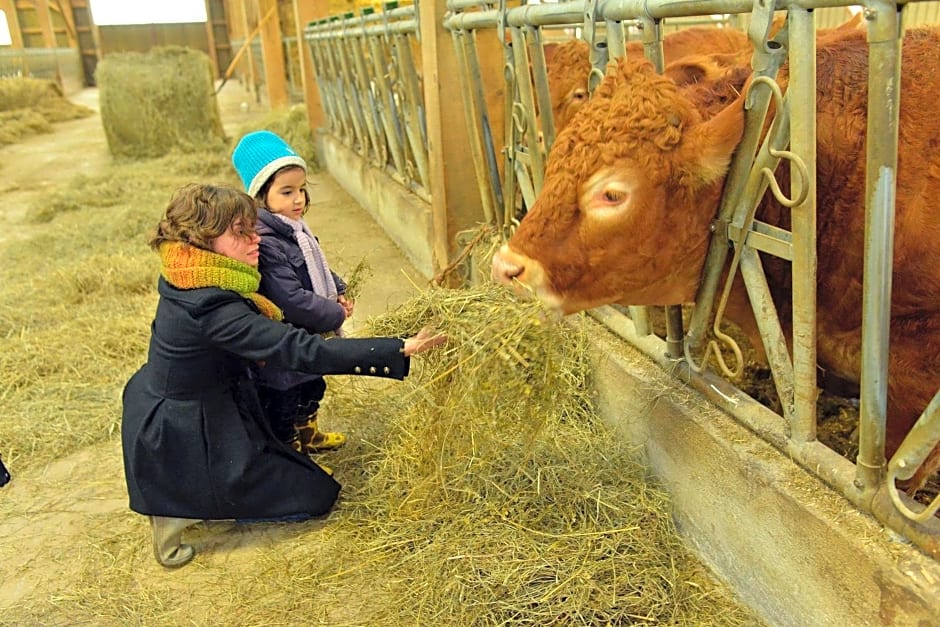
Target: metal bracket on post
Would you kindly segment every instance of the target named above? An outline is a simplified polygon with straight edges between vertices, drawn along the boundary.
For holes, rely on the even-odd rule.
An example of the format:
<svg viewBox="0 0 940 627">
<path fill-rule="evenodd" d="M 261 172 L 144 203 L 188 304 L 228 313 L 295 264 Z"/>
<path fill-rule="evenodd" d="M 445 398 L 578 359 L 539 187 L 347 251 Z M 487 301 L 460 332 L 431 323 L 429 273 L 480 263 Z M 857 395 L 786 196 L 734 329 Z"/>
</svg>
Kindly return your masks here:
<svg viewBox="0 0 940 627">
<path fill-rule="evenodd" d="M 663 73 L 665 64 L 663 50 L 662 46 L 663 36 L 660 19 L 656 19 L 646 16 L 639 19 L 645 56 L 653 63 L 657 73 Z"/>
<path fill-rule="evenodd" d="M 584 21 L 582 31 L 584 40 L 589 46 L 590 61 L 592 69 L 588 78 L 588 90 L 591 94 L 604 76 L 609 55 L 606 41 L 597 41 L 597 34 L 596 23 L 598 19 L 598 0 L 588 0 L 585 9 Z"/>
<path fill-rule="evenodd" d="M 420 43 L 421 41 L 421 28 L 420 11 L 419 0 L 413 0 L 414 13 L 415 29 L 415 37 L 417 42 Z"/>
<path fill-rule="evenodd" d="M 506 0 L 499 0 L 497 10 L 497 34 L 504 49 L 507 53 L 510 46 L 509 39 L 506 35 L 506 13 L 507 11 Z M 507 62 L 510 60 L 507 56 Z"/>
<path fill-rule="evenodd" d="M 909 480 L 925 461 L 940 441 L 940 391 L 938 391 L 891 459 L 888 466 L 887 483 L 891 498 L 900 513 L 909 519 L 922 523 L 931 519 L 940 508 L 940 496 L 936 496 L 927 508 L 917 514 L 903 503 L 895 486 L 895 480 Z"/>
<path fill-rule="evenodd" d="M 769 37 L 774 24 L 774 0 L 754 0 L 752 8 L 751 20 L 747 32 L 754 51 L 752 58 L 752 66 L 756 74 L 762 74 L 773 64 L 775 58 L 787 39 L 787 23 L 785 22 L 774 38 Z"/>
</svg>

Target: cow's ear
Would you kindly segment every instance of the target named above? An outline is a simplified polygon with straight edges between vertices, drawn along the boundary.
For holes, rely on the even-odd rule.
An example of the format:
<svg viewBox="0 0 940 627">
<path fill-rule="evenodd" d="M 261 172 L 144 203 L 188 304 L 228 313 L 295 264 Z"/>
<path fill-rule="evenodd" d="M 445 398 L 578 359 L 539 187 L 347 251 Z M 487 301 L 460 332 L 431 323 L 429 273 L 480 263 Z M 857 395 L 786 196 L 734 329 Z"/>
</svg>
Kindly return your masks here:
<svg viewBox="0 0 940 627">
<path fill-rule="evenodd" d="M 669 64 L 665 68 L 663 74 L 680 87 L 715 79 L 718 74 L 718 67 L 707 55 L 690 55 L 684 58 Z"/>
<path fill-rule="evenodd" d="M 700 122 L 686 131 L 682 142 L 681 155 L 682 168 L 689 178 L 686 182 L 693 186 L 707 185 L 718 181 L 726 174 L 733 154 L 743 135 L 745 115 L 744 98 L 740 97 L 726 107 L 714 117 L 706 121 Z"/>
<path fill-rule="evenodd" d="M 551 63 L 555 52 L 558 47 L 558 43 L 554 42 L 547 42 L 543 44 L 543 51 L 546 63 Z"/>
</svg>

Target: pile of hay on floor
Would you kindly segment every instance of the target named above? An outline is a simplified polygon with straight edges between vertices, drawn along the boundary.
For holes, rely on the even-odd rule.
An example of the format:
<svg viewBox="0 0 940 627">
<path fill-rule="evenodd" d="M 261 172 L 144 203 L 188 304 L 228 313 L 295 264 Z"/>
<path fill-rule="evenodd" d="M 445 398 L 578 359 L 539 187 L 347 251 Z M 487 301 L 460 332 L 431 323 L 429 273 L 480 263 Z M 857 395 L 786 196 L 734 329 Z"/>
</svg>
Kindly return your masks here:
<svg viewBox="0 0 940 627">
<path fill-rule="evenodd" d="M 649 481 L 634 452 L 600 425 L 592 407 L 586 338 L 572 326 L 552 320 L 536 302 L 520 302 L 504 289 L 487 285 L 465 290 L 432 289 L 393 312 L 370 321 L 373 334 L 407 336 L 426 325 L 448 333 L 447 347 L 413 358 L 411 377 L 378 397 L 362 387 L 370 384 L 359 378 L 330 387 L 336 412 L 358 412 L 383 426 L 361 450 L 336 453 L 346 484 L 338 513 L 343 528 L 311 572 L 294 571 L 291 576 L 337 586 L 347 596 L 357 580 L 382 599 L 359 617 L 374 624 L 544 625 L 667 624 L 736 625 L 753 618 L 710 578 L 681 542 L 673 526 L 667 495 Z M 321 620 L 337 620 L 337 614 L 323 613 Z M 362 477 L 348 479 L 358 466 Z"/>
<path fill-rule="evenodd" d="M 170 46 L 155 48 L 146 54 L 130 52 L 107 55 L 97 66 L 96 77 L 99 88 L 102 123 L 111 153 L 116 156 L 132 158 L 160 157 L 175 150 L 187 152 L 204 150 L 211 145 L 223 145 L 225 141 L 218 104 L 215 95 L 211 63 L 206 53 L 188 48 Z"/>
<path fill-rule="evenodd" d="M 0 78 L 0 146 L 15 143 L 26 137 L 40 133 L 51 132 L 53 123 L 85 117 L 94 114 L 91 109 L 73 103 L 66 98 L 57 84 L 53 81 L 24 77 Z"/>
<path fill-rule="evenodd" d="M 225 153 L 218 150 L 186 153 L 173 152 L 157 159 L 139 160 L 121 162 L 104 174 L 92 177 L 81 175 L 74 177 L 67 188 L 57 188 L 36 202 L 29 214 L 30 220 L 35 223 L 49 222 L 62 214 L 86 208 L 96 208 L 103 209 L 129 203 L 150 203 L 162 210 L 171 197 L 173 191 L 190 183 L 222 184 L 240 189 L 240 183 Z M 159 218 L 159 214 L 153 213 L 153 226 Z"/>
</svg>

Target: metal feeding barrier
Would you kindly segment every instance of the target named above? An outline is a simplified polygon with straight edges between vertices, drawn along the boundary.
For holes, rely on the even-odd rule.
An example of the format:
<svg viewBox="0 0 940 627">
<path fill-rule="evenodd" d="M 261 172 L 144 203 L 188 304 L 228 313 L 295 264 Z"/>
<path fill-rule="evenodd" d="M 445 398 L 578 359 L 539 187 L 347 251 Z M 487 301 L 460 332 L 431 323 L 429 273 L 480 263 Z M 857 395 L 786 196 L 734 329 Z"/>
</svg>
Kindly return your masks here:
<svg viewBox="0 0 940 627">
<path fill-rule="evenodd" d="M 400 7 L 391 1 L 384 12 L 377 13 L 371 8 L 365 8 L 359 16 L 349 13 L 309 24 L 304 35 L 314 63 L 316 79 L 330 131 L 373 166 L 384 171 L 395 180 L 426 200 L 429 196 L 428 149 L 421 81 L 414 58 L 418 50 L 418 23 L 415 5 Z"/>
<path fill-rule="evenodd" d="M 865 5 L 870 60 L 861 397 L 858 458 L 854 464 L 816 439 L 817 368 L 816 351 L 816 28 L 821 10 L 848 7 L 845 1 L 700 0 L 678 3 L 653 0 L 589 0 L 517 6 L 473 0 L 450 0 L 444 26 L 452 35 L 469 135 L 469 150 L 481 196 L 482 220 L 509 236 L 539 192 L 555 132 L 551 110 L 544 40 L 560 31 L 588 42 L 592 67 L 588 90 L 598 85 L 607 63 L 625 55 L 628 40 L 638 34 L 647 57 L 662 71 L 664 30 L 667 23 L 713 21 L 745 25 L 754 50 L 744 135 L 729 171 L 702 280 L 686 332 L 680 306 L 665 308 L 666 341 L 651 338 L 646 308 L 599 307 L 591 314 L 678 375 L 748 427 L 867 512 L 935 557 L 940 558 L 940 496 L 925 508 L 897 490 L 893 481 L 908 479 L 940 440 L 940 401 L 936 396 L 891 460 L 885 460 L 888 344 L 897 152 L 901 16 L 918 2 L 870 2 Z M 331 133 L 394 179 L 427 197 L 427 146 L 421 83 L 414 61 L 420 44 L 416 5 L 400 8 L 391 2 L 381 14 L 369 10 L 310 24 L 305 32 Z M 711 360 L 724 375 L 735 375 L 742 367 L 741 347 L 720 328 L 731 281 L 739 275 L 747 288 L 782 408 L 781 416 L 766 408 L 708 369 Z M 780 322 L 762 265 L 761 253 L 785 260 L 792 265 L 792 334 L 789 342 Z M 493 37 L 501 47 L 505 94 L 498 111 L 486 98 L 479 44 Z M 755 209 L 766 192 L 790 210 L 790 230 L 756 220 Z M 785 195 L 773 172 L 783 160 L 790 168 L 790 196 Z M 789 63 L 789 80 L 785 95 L 775 80 L 784 62 Z M 787 20 L 771 38 L 775 12 L 786 10 Z M 721 357 L 723 347 L 735 357 L 731 364 Z"/>
</svg>

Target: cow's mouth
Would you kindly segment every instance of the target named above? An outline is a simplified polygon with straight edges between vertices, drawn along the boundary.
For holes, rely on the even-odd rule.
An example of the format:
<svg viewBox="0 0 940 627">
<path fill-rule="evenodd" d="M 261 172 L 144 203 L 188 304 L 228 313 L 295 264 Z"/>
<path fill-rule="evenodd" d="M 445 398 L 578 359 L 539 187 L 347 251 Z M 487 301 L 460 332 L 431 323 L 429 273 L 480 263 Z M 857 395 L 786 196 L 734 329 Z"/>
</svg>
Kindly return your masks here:
<svg viewBox="0 0 940 627">
<path fill-rule="evenodd" d="M 563 315 L 570 313 L 564 305 L 563 299 L 552 287 L 541 264 L 537 261 L 510 249 L 508 245 L 503 245 L 499 251 L 493 256 L 491 274 L 494 281 L 514 288 L 517 294 L 540 300 L 546 308 L 558 314 Z"/>
</svg>

